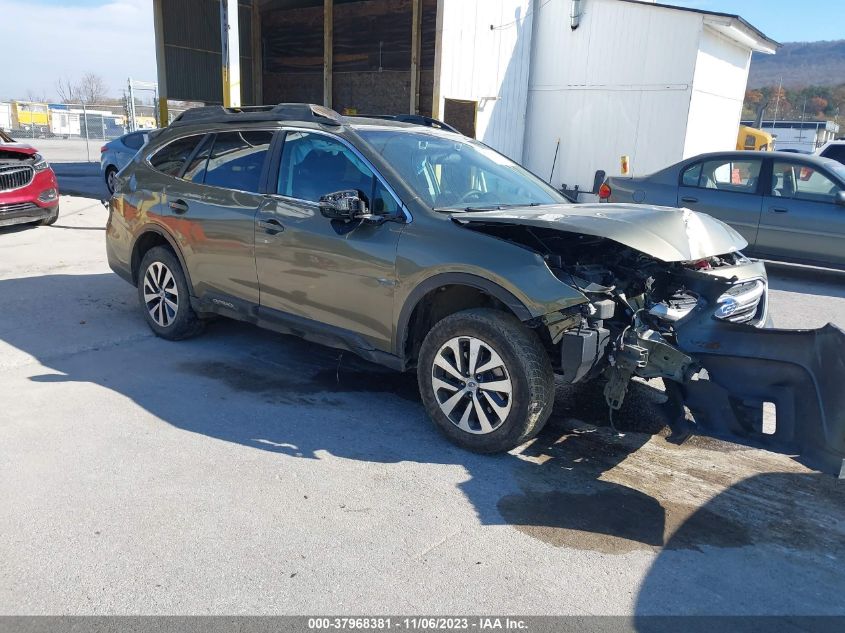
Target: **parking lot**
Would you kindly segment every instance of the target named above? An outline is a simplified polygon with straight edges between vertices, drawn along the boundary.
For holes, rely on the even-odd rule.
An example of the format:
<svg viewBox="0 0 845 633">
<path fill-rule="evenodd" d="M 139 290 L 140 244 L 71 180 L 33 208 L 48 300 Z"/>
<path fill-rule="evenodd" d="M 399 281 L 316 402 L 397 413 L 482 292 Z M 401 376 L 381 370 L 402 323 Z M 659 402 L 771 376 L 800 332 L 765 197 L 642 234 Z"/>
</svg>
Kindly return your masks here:
<svg viewBox="0 0 845 633">
<path fill-rule="evenodd" d="M 201 338 L 175 343 L 154 338 L 138 310 L 136 291 L 107 269 L 104 246 L 106 211 L 96 198 L 101 184 L 95 167 L 68 161 L 56 167 L 62 189 L 92 197 L 62 196 L 60 221 L 53 227 L 0 229 L 0 436 L 0 612 L 17 614 L 502 613 L 539 614 L 845 614 L 845 482 L 810 471 L 788 456 L 699 437 L 678 445 L 667 442 L 660 384 L 636 383 L 616 423 L 623 435 L 612 433 L 600 391 L 559 387 L 554 417 L 539 438 L 509 455 L 481 456 L 461 451 L 437 434 L 418 399 L 415 376 L 391 373 L 342 353 L 226 320 L 214 321 Z M 845 327 L 845 275 L 781 266 L 771 267 L 771 307 L 777 327 L 816 327 L 830 321 Z"/>
</svg>

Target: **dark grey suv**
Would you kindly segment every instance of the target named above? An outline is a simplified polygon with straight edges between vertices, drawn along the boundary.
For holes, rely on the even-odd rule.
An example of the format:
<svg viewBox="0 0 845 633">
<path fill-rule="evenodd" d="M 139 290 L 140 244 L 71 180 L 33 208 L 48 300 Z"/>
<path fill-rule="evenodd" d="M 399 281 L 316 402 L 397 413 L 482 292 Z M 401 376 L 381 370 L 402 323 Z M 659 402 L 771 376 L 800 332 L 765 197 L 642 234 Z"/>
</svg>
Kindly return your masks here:
<svg viewBox="0 0 845 633">
<path fill-rule="evenodd" d="M 379 119 L 348 119 L 319 106 L 284 104 L 245 111 L 210 107 L 188 111 L 151 141 L 116 178 L 107 231 L 108 259 L 113 270 L 136 286 L 147 323 L 158 336 L 178 340 L 198 333 L 210 315 L 224 315 L 342 349 L 398 370 L 417 369 L 422 402 L 439 428 L 458 444 L 482 453 L 509 450 L 536 434 L 551 414 L 556 373 L 564 383 L 603 379 L 609 409 L 620 408 L 632 376 L 664 378 L 676 405 L 678 424 L 684 424 L 684 402 L 698 415 L 694 430 L 762 436 L 762 403 L 779 401 L 778 440 L 802 452 L 835 461 L 845 452 L 845 438 L 828 434 L 831 395 L 817 372 L 842 360 L 833 351 L 818 352 L 819 338 L 845 337 L 834 328 L 794 335 L 762 328 L 767 318 L 767 286 L 764 266 L 741 255 L 746 243 L 732 228 L 707 216 L 674 209 L 633 205 L 570 205 L 558 191 L 486 145 L 445 130 Z M 761 381 L 759 363 L 769 368 Z"/>
</svg>

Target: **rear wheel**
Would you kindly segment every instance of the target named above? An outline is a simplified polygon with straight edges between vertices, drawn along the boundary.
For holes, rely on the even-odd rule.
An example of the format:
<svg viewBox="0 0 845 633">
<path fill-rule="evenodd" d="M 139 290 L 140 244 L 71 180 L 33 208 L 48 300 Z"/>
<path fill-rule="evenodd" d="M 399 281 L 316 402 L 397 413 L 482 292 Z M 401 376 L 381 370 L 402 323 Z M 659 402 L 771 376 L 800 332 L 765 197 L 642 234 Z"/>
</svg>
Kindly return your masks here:
<svg viewBox="0 0 845 633">
<path fill-rule="evenodd" d="M 512 315 L 492 309 L 481 308 L 462 311 L 445 318 L 436 324 L 425 338 L 419 356 L 418 379 L 422 400 L 431 418 L 444 434 L 457 444 L 474 452 L 491 453 L 511 450 L 537 434 L 547 421 L 552 409 L 554 397 L 553 369 L 538 337 Z"/>
<path fill-rule="evenodd" d="M 105 172 L 105 180 L 107 188 L 110 194 L 114 194 L 115 182 L 115 178 L 118 170 L 113 166 L 109 166 Z"/>
<path fill-rule="evenodd" d="M 170 248 L 158 246 L 149 250 L 144 256 L 141 262 L 138 283 L 139 300 L 148 324 L 156 335 L 171 340 L 178 340 L 188 338 L 197 334 L 203 329 L 203 324 L 190 305 L 190 294 L 185 276 L 178 259 Z"/>
</svg>

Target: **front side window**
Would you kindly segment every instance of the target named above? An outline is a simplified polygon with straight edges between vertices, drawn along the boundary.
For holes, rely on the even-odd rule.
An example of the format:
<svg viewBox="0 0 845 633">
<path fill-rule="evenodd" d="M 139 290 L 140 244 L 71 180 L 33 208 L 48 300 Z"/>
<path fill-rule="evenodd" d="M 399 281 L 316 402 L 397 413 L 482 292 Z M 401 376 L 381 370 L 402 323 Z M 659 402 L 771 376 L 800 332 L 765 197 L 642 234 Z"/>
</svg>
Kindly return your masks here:
<svg viewBox="0 0 845 633">
<path fill-rule="evenodd" d="M 762 160 L 736 159 L 716 159 L 697 164 L 687 168 L 682 175 L 682 184 L 686 186 L 743 193 L 756 193 L 762 164 Z"/>
<path fill-rule="evenodd" d="M 772 196 L 817 202 L 833 203 L 840 187 L 828 177 L 810 166 L 787 162 L 776 161 L 773 167 L 772 190 Z"/>
<path fill-rule="evenodd" d="M 561 194 L 522 167 L 483 144 L 464 138 L 431 131 L 360 129 L 359 134 L 378 151 L 412 189 L 432 208 L 453 211 L 460 209 L 485 209 L 502 207 L 568 203 Z"/>
<path fill-rule="evenodd" d="M 337 140 L 324 135 L 305 132 L 287 132 L 285 139 L 279 168 L 277 192 L 282 195 L 297 199 L 318 202 L 321 197 L 327 194 L 345 190 L 355 190 L 359 192 L 373 213 L 391 214 L 398 212 L 398 205 L 392 195 L 383 187 L 369 167 L 349 147 Z"/>
<path fill-rule="evenodd" d="M 212 148 L 205 167 L 204 184 L 224 188 L 259 193 L 262 169 L 274 134 L 269 131 L 235 131 L 233 132 L 222 132 L 215 135 Z"/>
<path fill-rule="evenodd" d="M 163 173 L 172 176 L 178 176 L 185 162 L 202 139 L 203 135 L 196 135 L 175 140 L 156 152 L 150 159 L 150 163 L 154 168 Z"/>
</svg>

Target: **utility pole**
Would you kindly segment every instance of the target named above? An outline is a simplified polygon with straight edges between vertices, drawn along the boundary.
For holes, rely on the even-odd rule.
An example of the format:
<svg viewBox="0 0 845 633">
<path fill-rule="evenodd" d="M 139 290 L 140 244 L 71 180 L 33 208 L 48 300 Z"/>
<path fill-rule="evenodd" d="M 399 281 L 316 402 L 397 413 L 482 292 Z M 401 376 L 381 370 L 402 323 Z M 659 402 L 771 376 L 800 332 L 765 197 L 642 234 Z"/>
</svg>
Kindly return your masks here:
<svg viewBox="0 0 845 633">
<path fill-rule="evenodd" d="M 773 124 L 772 126 L 773 132 L 777 121 L 779 106 L 783 83 L 783 80 L 781 76 L 780 80 L 777 94 Z"/>
<path fill-rule="evenodd" d="M 84 101 L 82 101 L 83 116 L 83 120 L 85 129 L 86 149 L 86 156 L 87 162 L 91 162 L 90 156 L 89 139 L 89 130 L 86 105 Z"/>
<path fill-rule="evenodd" d="M 128 121 L 129 132 L 133 132 L 136 131 L 136 119 L 135 104 L 133 82 L 130 76 L 128 80 Z"/>
</svg>

